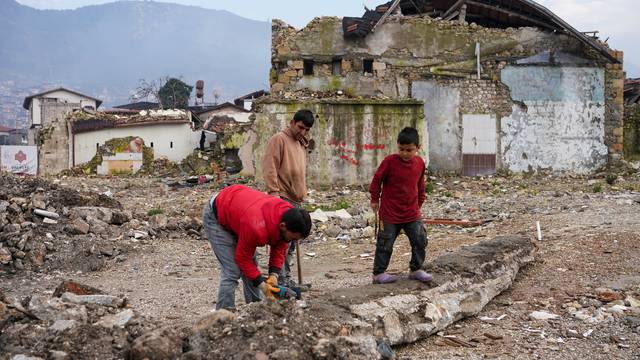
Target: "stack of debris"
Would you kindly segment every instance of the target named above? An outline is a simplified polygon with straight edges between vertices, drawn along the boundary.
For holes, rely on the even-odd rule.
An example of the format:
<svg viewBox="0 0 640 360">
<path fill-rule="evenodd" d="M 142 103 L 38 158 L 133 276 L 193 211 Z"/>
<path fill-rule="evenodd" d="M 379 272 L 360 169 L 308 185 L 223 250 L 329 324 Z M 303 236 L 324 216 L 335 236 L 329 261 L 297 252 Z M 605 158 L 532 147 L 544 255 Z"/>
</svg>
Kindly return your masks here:
<svg viewBox="0 0 640 360">
<path fill-rule="evenodd" d="M 131 309 L 126 307 L 126 298 L 108 295 L 97 289 L 68 281 L 61 284 L 51 297 L 33 295 L 20 300 L 10 300 L 0 292 L 0 344 L 3 354 L 11 354 L 13 359 L 74 359 L 85 358 L 118 359 L 126 358 L 130 350 L 131 341 L 149 330 L 149 321 L 139 316 Z"/>
<path fill-rule="evenodd" d="M 34 270 L 45 265 L 45 260 L 53 260 L 48 267 L 71 266 L 83 264 L 79 269 L 88 270 L 96 270 L 104 261 L 102 257 L 114 254 L 115 249 L 120 245 L 105 243 L 98 244 L 100 249 L 96 248 L 94 243 L 96 238 L 119 232 L 120 225 L 130 221 L 131 215 L 123 210 L 119 202 L 105 195 L 87 192 L 81 192 L 63 187 L 38 178 L 22 179 L 3 173 L 0 176 L 0 270 L 13 271 L 27 269 Z M 84 254 L 85 247 L 92 250 L 88 253 Z M 82 241 L 78 241 L 77 237 L 82 237 Z"/>
</svg>

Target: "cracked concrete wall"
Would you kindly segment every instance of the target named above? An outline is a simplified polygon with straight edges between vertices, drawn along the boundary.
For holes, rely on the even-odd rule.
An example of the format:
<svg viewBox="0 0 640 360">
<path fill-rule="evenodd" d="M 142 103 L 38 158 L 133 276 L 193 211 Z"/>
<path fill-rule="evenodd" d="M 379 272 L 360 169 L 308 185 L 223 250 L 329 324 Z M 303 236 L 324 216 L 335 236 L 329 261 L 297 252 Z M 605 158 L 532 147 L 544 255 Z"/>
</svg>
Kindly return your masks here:
<svg viewBox="0 0 640 360">
<path fill-rule="evenodd" d="M 429 137 L 429 165 L 433 171 L 460 172 L 463 166 L 462 161 L 462 142 L 464 130 L 462 120 L 463 115 L 472 115 L 485 114 L 496 118 L 510 114 L 513 102 L 510 97 L 509 90 L 506 86 L 498 81 L 488 80 L 460 79 L 432 79 L 434 80 L 413 81 L 411 91 L 414 98 L 424 101 L 424 112 L 427 123 Z"/>
<path fill-rule="evenodd" d="M 605 132 L 605 123 L 604 70 L 600 68 L 558 67 L 534 66 L 521 67 L 509 66 L 502 71 L 502 81 L 510 88 L 512 99 L 523 105 L 514 104 L 512 115 L 501 120 L 501 145 L 503 167 L 513 171 L 527 171 L 545 169 L 583 173 L 593 172 L 607 163 L 608 149 L 604 142 Z"/>
<path fill-rule="evenodd" d="M 267 142 L 272 135 L 288 126 L 295 112 L 300 109 L 310 109 L 316 116 L 316 121 L 309 134 L 316 146 L 309 150 L 307 172 L 307 182 L 310 187 L 320 188 L 336 185 L 369 185 L 377 167 L 384 157 L 397 151 L 396 143 L 397 135 L 404 126 L 416 127 L 420 133 L 423 150 L 429 148 L 428 130 L 424 118 L 422 102 L 412 100 L 398 101 L 334 100 L 325 100 L 256 102 L 257 107 L 255 125 L 257 137 L 253 149 L 257 177 L 262 177 L 261 161 Z M 426 157 L 422 149 L 419 156 Z"/>
<path fill-rule="evenodd" d="M 433 170 L 456 171 L 462 167 L 461 143 L 462 139 L 461 118 L 459 113 L 460 101 L 460 93 L 459 89 L 441 85 L 434 81 L 426 81 L 422 82 L 413 82 L 412 92 L 416 98 L 424 99 L 424 112 L 428 128 L 429 140 L 429 165 Z"/>
</svg>

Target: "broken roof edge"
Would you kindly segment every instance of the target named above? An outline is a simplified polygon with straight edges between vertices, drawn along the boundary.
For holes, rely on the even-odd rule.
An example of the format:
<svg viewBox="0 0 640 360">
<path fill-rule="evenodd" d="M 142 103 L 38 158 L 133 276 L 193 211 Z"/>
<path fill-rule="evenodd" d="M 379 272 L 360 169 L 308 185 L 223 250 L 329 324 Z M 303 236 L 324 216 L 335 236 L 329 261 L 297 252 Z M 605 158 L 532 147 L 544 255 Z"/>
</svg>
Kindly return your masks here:
<svg viewBox="0 0 640 360">
<path fill-rule="evenodd" d="M 96 108 L 99 108 L 103 101 L 94 97 L 81 93 L 72 89 L 66 88 L 64 86 L 60 86 L 55 88 L 50 89 L 34 94 L 28 96 L 24 98 L 23 105 L 23 109 L 29 110 L 30 105 L 33 99 L 37 97 L 41 97 L 47 94 L 58 91 L 64 91 L 83 97 L 96 101 Z"/>
<path fill-rule="evenodd" d="M 376 99 L 370 98 L 371 99 L 362 98 L 364 99 L 352 98 L 348 99 L 332 98 L 312 98 L 296 99 L 274 98 L 262 98 L 256 101 L 257 104 L 304 104 L 308 103 L 329 104 L 364 105 L 424 105 L 424 101 L 410 98 L 398 99 Z"/>
<path fill-rule="evenodd" d="M 559 26 L 582 42 L 596 50 L 613 63 L 621 63 L 622 61 L 611 54 L 612 49 L 603 46 L 599 44 L 594 40 L 589 38 L 584 34 L 576 29 L 568 23 L 544 6 L 537 3 L 531 0 L 520 0 L 528 5 L 538 10 L 549 17 Z"/>
</svg>

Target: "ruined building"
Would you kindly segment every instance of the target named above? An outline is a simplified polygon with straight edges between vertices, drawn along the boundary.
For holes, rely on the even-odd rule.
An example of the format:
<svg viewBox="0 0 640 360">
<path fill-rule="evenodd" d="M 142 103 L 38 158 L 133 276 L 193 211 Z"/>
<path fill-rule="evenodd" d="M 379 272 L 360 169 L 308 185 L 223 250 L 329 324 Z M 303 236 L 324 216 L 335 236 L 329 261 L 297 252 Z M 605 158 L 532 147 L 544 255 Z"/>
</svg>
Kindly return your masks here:
<svg viewBox="0 0 640 360">
<path fill-rule="evenodd" d="M 271 96 L 258 102 L 257 127 L 269 133 L 256 143 L 259 150 L 271 133 L 285 126 L 297 108 L 309 107 L 319 116 L 311 134 L 317 144 L 311 152 L 311 181 L 321 185 L 339 182 L 367 183 L 382 158 L 395 150 L 395 138 L 400 128 L 409 125 L 418 126 L 423 136 L 423 153 L 433 170 L 473 175 L 492 173 L 500 169 L 519 172 L 545 169 L 583 173 L 589 173 L 621 157 L 623 148 L 623 88 L 622 53 L 611 49 L 594 37 L 581 33 L 545 8 L 529 0 L 432 0 L 398 0 L 381 5 L 358 18 L 317 17 L 303 29 L 297 30 L 276 19 L 272 25 L 272 43 Z"/>
<path fill-rule="evenodd" d="M 624 101 L 625 105 L 624 112 L 624 154 L 626 159 L 633 161 L 640 161 L 640 78 L 638 79 L 628 79 L 625 81 L 624 92 Z"/>
</svg>

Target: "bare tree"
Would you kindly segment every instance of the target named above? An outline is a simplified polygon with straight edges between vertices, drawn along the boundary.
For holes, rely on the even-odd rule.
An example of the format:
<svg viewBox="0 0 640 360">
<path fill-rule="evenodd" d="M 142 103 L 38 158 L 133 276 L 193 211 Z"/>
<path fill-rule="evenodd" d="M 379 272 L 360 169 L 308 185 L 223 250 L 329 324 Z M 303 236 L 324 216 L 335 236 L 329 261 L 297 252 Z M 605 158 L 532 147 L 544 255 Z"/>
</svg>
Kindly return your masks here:
<svg viewBox="0 0 640 360">
<path fill-rule="evenodd" d="M 162 108 L 162 102 L 159 93 L 161 86 L 166 83 L 169 78 L 168 76 L 154 80 L 148 81 L 145 79 L 139 79 L 138 85 L 134 93 L 130 97 L 130 101 L 148 101 L 150 100 L 158 103 L 160 108 Z"/>
</svg>

